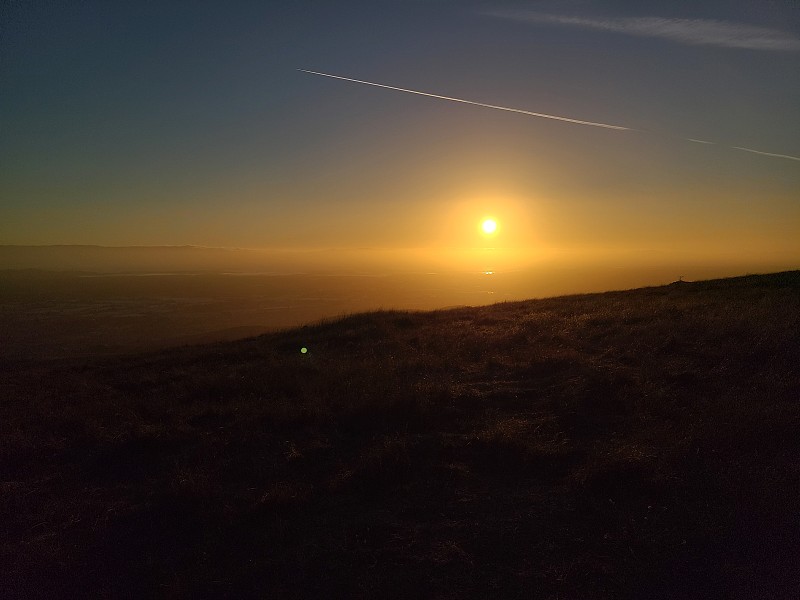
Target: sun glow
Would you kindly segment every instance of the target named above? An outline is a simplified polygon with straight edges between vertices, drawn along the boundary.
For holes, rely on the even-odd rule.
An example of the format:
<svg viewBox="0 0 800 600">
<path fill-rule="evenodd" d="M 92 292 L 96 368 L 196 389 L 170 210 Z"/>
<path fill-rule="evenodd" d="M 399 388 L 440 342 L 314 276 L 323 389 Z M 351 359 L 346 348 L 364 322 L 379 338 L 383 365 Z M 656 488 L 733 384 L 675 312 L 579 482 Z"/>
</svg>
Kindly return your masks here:
<svg viewBox="0 0 800 600">
<path fill-rule="evenodd" d="M 481 228 L 485 234 L 494 234 L 497 228 L 497 224 L 495 220 L 491 219 L 487 219 L 482 222 Z"/>
</svg>

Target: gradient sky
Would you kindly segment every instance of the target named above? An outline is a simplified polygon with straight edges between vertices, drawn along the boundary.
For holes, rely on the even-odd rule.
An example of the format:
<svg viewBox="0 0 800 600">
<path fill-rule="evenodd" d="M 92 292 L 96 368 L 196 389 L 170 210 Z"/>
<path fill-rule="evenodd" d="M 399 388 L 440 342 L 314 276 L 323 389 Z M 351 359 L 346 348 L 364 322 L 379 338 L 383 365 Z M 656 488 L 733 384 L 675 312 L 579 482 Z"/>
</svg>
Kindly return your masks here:
<svg viewBox="0 0 800 600">
<path fill-rule="evenodd" d="M 678 251 L 700 257 L 761 257 L 800 261 L 800 161 L 735 150 L 732 145 L 800 158 L 800 5 L 792 1 L 596 1 L 468 2 L 464 1 L 88 2 L 3 1 L 0 21 L 0 244 L 196 245 L 249 247 L 434 248 L 485 245 L 478 228 L 481 217 L 493 215 L 501 225 L 492 244 L 533 250 L 656 252 Z M 646 132 L 623 132 L 565 123 L 403 93 L 298 72 L 301 68 L 484 103 L 631 127 Z M 711 140 L 718 145 L 694 144 L 684 138 Z"/>
</svg>

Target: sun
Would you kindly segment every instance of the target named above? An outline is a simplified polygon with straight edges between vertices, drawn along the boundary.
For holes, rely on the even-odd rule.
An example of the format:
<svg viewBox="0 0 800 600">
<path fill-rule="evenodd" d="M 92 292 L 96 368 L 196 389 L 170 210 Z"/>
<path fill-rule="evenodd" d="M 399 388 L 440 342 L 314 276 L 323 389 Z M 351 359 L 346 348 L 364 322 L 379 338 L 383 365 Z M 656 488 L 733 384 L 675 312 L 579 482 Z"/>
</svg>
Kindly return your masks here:
<svg viewBox="0 0 800 600">
<path fill-rule="evenodd" d="M 494 234 L 497 228 L 497 224 L 495 220 L 491 219 L 487 219 L 482 222 L 481 228 L 485 234 Z"/>
</svg>

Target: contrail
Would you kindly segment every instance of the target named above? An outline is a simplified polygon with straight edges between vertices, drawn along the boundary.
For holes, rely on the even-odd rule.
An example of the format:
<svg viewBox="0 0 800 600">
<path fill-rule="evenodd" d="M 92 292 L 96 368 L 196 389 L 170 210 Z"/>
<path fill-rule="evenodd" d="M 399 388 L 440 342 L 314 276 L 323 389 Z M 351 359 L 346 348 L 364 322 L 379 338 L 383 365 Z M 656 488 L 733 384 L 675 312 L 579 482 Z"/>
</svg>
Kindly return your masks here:
<svg viewBox="0 0 800 600">
<path fill-rule="evenodd" d="M 766 152 L 748 148 L 742 147 L 732 146 L 734 149 L 752 153 L 766 156 L 773 157 L 782 158 L 796 161 L 800 161 L 800 157 L 797 157 L 789 155 L 781 154 Z"/>
<path fill-rule="evenodd" d="M 576 124 L 603 128 L 621 131 L 632 131 L 646 133 L 654 133 L 654 132 L 617 125 L 582 120 L 565 117 L 490 104 L 419 91 L 382 84 L 314 71 L 302 69 L 298 69 L 300 72 L 372 86 L 397 91 L 465 104 L 522 114 L 536 117 L 561 121 Z M 676 138 L 682 140 L 700 144 L 717 145 L 769 157 L 800 161 L 800 157 L 763 151 L 737 146 L 728 146 L 715 142 L 691 138 Z"/>
<path fill-rule="evenodd" d="M 627 127 L 595 122 L 581 120 L 565 117 L 500 106 L 424 92 L 391 86 L 360 80 L 329 74 L 302 69 L 297 69 L 301 72 L 368 85 L 393 90 L 429 97 L 504 111 L 518 113 L 543 118 L 557 120 L 577 124 L 617 130 L 633 130 Z"/>
</svg>

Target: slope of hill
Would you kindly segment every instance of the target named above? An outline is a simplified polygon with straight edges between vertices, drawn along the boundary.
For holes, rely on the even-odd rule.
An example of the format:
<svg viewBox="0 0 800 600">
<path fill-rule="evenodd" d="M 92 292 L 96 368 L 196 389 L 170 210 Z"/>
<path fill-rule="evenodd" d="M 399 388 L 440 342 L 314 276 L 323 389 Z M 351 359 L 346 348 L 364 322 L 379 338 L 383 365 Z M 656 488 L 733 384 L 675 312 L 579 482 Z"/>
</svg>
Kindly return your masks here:
<svg viewBox="0 0 800 600">
<path fill-rule="evenodd" d="M 0 363 L 0 448 L 2 597 L 68 597 L 703 598 L 797 598 L 800 584 L 800 272 L 785 273 L 423 313 L 376 312 L 241 341 L 85 362 Z"/>
</svg>

